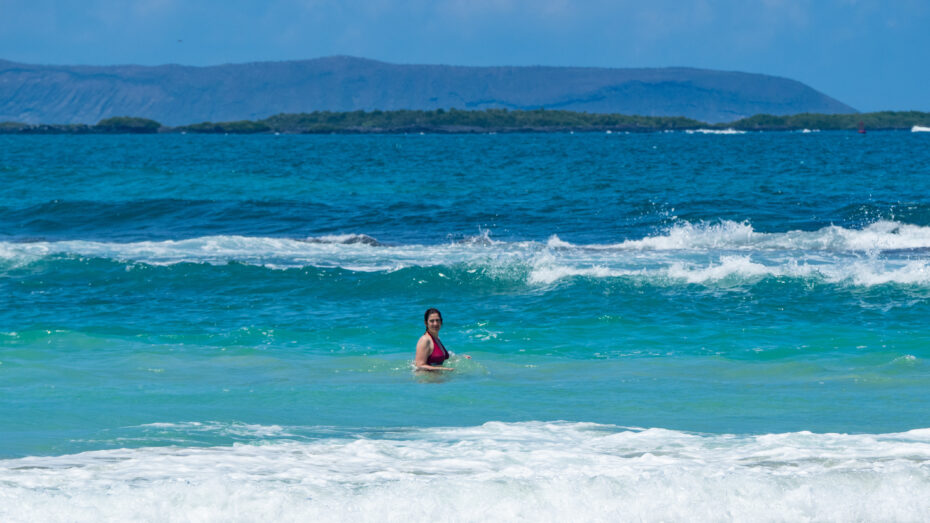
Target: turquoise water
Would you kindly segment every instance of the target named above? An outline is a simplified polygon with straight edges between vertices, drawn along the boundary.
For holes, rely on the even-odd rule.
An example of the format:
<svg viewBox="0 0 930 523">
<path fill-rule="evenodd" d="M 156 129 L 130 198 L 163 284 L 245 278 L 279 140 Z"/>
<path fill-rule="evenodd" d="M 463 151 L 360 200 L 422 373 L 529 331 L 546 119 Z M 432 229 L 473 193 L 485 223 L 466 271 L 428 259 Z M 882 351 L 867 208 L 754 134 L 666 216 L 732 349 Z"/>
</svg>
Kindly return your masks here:
<svg viewBox="0 0 930 523">
<path fill-rule="evenodd" d="M 245 519 L 269 516 L 269 503 L 287 517 L 374 517 L 388 500 L 425 480 L 469 485 L 496 506 L 456 497 L 462 519 L 533 519 L 572 514 L 611 519 L 638 499 L 684 492 L 680 506 L 635 504 L 625 517 L 727 519 L 916 519 L 930 498 L 930 327 L 930 137 L 924 133 L 825 133 L 302 136 L 0 136 L 0 293 L 7 298 L 0 317 L 0 496 L 11 503 L 7 518 L 139 519 L 167 498 L 184 515 L 210 500 L 207 520 L 229 518 L 228 500 L 239 499 Z M 449 376 L 415 376 L 409 366 L 426 307 L 443 310 L 442 340 L 455 354 Z M 558 493 L 559 482 L 579 479 L 618 505 L 581 513 Z M 682 481 L 710 474 L 728 495 L 715 504 Z M 418 469 L 431 448 L 448 465 L 435 470 Z M 433 517 L 439 508 L 397 508 L 404 517 Z M 747 501 L 763 494 L 774 499 L 775 513 Z M 359 514 L 325 512 L 343 503 L 359 504 Z M 199 467 L 227 478 L 218 484 L 191 471 Z M 889 504 L 889 493 L 904 490 L 912 501 Z M 267 497 L 265 503 L 242 495 L 243 484 Z M 120 505 L 113 498 L 149 500 L 150 505 Z M 194 490 L 172 490 L 179 480 Z M 87 512 L 73 513 L 75 498 Z"/>
</svg>

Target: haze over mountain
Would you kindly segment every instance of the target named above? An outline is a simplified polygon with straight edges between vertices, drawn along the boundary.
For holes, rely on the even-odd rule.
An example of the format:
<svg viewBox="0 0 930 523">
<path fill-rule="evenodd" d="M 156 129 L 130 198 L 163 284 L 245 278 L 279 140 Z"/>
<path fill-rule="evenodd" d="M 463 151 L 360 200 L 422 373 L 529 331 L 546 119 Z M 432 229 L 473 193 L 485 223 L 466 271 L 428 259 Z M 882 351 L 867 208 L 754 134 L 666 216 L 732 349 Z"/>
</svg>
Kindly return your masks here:
<svg viewBox="0 0 930 523">
<path fill-rule="evenodd" d="M 850 113 L 856 110 L 799 82 L 767 75 L 686 68 L 622 69 L 566 67 L 476 67 L 433 65 L 401 65 L 351 57 L 338 56 L 301 61 L 261 62 L 200 67 L 175 65 L 149 66 L 95 66 L 29 65 L 0 60 L 0 120 L 28 123 L 94 123 L 106 117 L 126 115 L 147 117 L 168 125 L 264 118 L 276 114 L 321 110 L 336 111 L 459 108 L 557 109 L 652 116 L 684 116 L 711 123 L 731 121 L 756 114 Z"/>
</svg>

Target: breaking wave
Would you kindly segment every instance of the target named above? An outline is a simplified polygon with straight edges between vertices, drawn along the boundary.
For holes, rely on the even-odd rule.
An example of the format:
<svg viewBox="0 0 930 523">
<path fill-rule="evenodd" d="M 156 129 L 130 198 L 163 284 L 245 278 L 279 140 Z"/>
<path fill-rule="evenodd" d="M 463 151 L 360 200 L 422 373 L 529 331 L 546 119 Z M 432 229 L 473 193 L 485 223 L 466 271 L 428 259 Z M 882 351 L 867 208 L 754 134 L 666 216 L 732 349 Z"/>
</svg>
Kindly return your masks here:
<svg viewBox="0 0 930 523">
<path fill-rule="evenodd" d="M 552 235 L 546 242 L 527 241 L 507 242 L 494 240 L 487 233 L 455 242 L 431 245 L 389 245 L 363 234 L 314 237 L 299 239 L 234 236 L 211 236 L 179 240 L 120 243 L 75 240 L 56 242 L 0 242 L 0 267 L 15 267 L 49 258 L 99 258 L 154 265 L 172 265 L 186 263 L 223 265 L 231 262 L 277 269 L 308 267 L 341 269 L 363 272 L 390 272 L 413 267 L 465 267 L 495 275 L 508 274 L 523 278 L 530 284 L 548 284 L 566 278 L 631 278 L 663 283 L 753 282 L 768 277 L 801 278 L 869 286 L 889 283 L 930 285 L 930 228 L 893 221 L 879 221 L 857 230 L 832 225 L 815 231 L 758 232 L 747 222 L 724 221 L 716 223 L 679 223 L 660 234 L 608 244 L 572 244 Z"/>
<path fill-rule="evenodd" d="M 727 129 L 700 129 L 686 130 L 685 132 L 688 134 L 702 134 L 725 135 L 731 135 L 746 134 L 746 131 L 738 130 L 729 128 Z"/>
<path fill-rule="evenodd" d="M 474 427 L 399 429 L 302 438 L 293 428 L 241 425 L 236 431 L 255 429 L 253 442 L 221 447 L 151 447 L 94 451 L 71 455 L 0 460 L 0 515 L 6 521 L 56 521 L 137 520 L 157 513 L 161 519 L 246 520 L 276 519 L 326 521 L 360 520 L 539 521 L 591 520 L 896 521 L 921 519 L 930 509 L 930 428 L 894 434 L 818 434 L 806 432 L 756 435 L 702 434 L 660 429 L 638 429 L 588 423 L 547 422 L 489 423 Z M 159 424 L 163 430 L 185 431 L 189 424 Z M 193 430 L 210 430 L 197 423 Z"/>
</svg>

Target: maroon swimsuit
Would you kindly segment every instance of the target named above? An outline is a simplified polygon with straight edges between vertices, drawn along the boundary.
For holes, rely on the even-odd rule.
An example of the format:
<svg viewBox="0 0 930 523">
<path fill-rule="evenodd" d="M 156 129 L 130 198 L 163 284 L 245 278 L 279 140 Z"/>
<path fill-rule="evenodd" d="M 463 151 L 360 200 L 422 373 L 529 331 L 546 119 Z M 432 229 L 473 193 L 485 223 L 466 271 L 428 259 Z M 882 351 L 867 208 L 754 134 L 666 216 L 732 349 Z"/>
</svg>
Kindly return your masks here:
<svg viewBox="0 0 930 523">
<path fill-rule="evenodd" d="M 433 350 L 427 359 L 427 364 L 432 365 L 441 365 L 445 360 L 449 358 L 449 353 L 445 348 L 438 340 L 438 339 L 428 332 L 433 342 Z"/>
</svg>

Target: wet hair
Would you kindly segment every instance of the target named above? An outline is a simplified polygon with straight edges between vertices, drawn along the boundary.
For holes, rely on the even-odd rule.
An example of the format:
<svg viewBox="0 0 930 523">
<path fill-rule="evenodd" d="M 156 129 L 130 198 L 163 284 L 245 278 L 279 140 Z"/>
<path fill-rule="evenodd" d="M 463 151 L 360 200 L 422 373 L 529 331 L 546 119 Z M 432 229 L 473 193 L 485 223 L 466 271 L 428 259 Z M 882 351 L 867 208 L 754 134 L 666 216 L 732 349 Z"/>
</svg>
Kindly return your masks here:
<svg viewBox="0 0 930 523">
<path fill-rule="evenodd" d="M 430 315 L 434 313 L 439 315 L 440 322 L 441 320 L 442 322 L 442 317 L 441 313 L 438 309 L 434 308 L 428 308 L 424 314 L 424 323 L 428 325 L 428 320 Z"/>
</svg>

